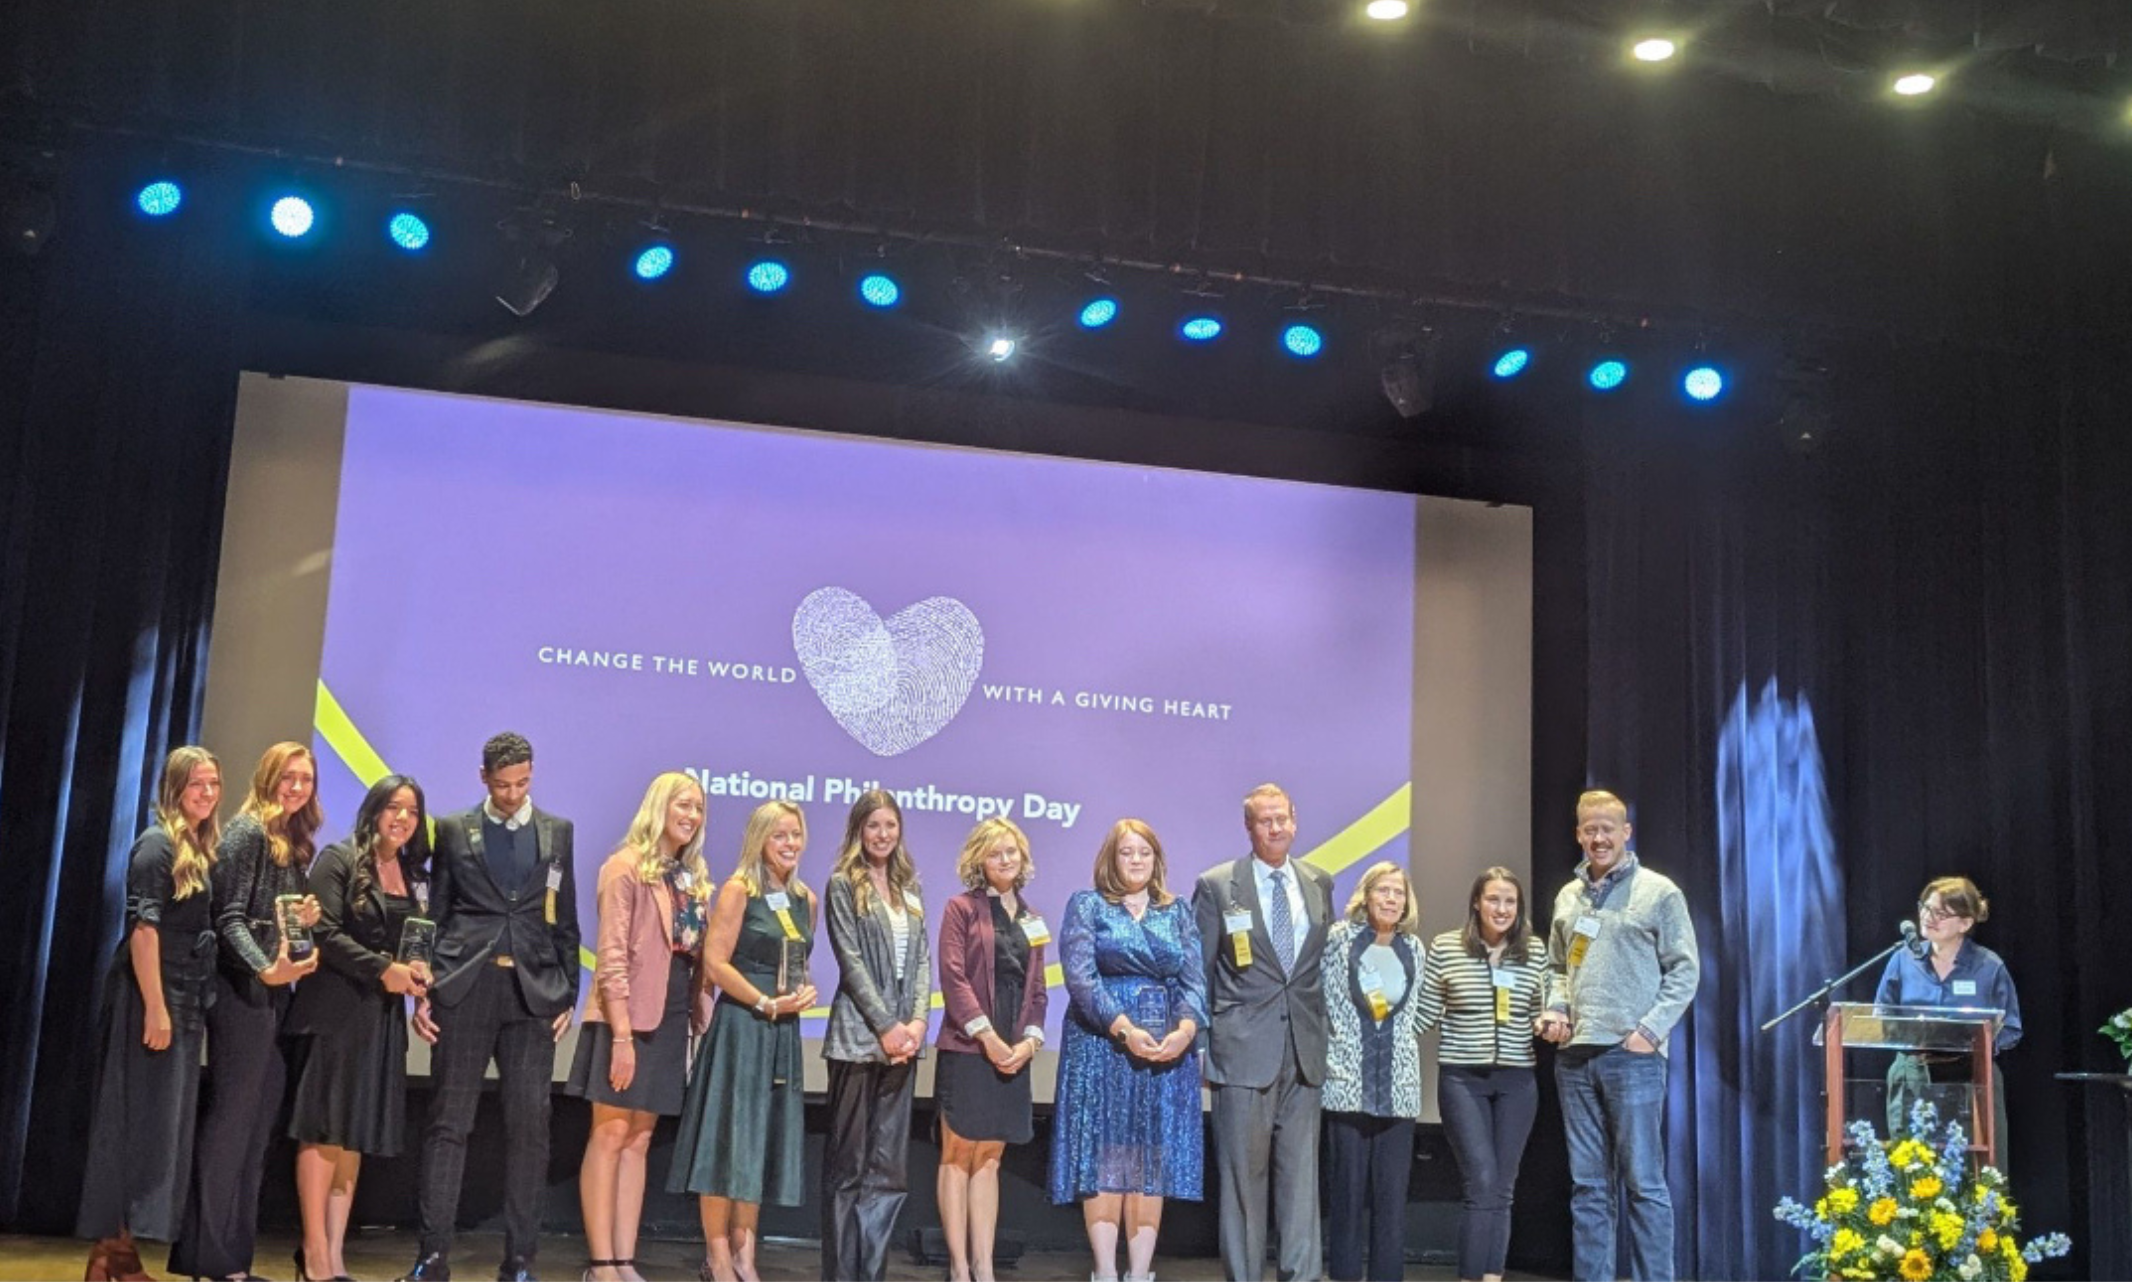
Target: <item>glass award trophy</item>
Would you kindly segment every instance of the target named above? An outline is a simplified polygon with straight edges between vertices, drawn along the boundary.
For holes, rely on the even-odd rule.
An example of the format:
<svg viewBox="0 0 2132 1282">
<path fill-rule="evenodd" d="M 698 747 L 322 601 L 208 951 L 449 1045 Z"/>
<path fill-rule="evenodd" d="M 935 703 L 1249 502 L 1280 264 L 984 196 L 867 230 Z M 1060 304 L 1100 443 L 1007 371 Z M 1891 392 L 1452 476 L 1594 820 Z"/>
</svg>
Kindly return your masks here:
<svg viewBox="0 0 2132 1282">
<path fill-rule="evenodd" d="M 1175 1026 L 1172 1005 L 1167 989 L 1157 984 L 1142 988 L 1136 997 L 1132 1019 L 1133 1024 L 1160 1041 L 1173 1031 Z"/>
<path fill-rule="evenodd" d="M 404 921 L 395 957 L 396 961 L 410 965 L 418 963 L 429 964 L 433 958 L 436 927 L 434 921 L 418 916 L 410 916 Z"/>
<path fill-rule="evenodd" d="M 796 992 L 809 982 L 807 941 L 787 938 L 782 940 L 776 978 L 776 996 L 785 996 Z"/>
<path fill-rule="evenodd" d="M 290 959 L 299 961 L 308 956 L 314 946 L 311 928 L 300 923 L 300 910 L 306 896 L 299 894 L 282 894 L 275 899 L 277 923 L 283 936 L 288 942 Z"/>
</svg>

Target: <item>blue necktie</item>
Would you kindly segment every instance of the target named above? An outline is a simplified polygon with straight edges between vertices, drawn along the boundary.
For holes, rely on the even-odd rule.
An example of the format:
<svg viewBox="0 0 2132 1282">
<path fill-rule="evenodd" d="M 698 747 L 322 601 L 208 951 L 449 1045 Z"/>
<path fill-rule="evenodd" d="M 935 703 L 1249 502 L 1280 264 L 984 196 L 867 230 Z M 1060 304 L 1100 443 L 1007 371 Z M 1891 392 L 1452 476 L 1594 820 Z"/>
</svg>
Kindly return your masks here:
<svg viewBox="0 0 2132 1282">
<path fill-rule="evenodd" d="M 1295 959 L 1295 944 L 1291 909 L 1285 886 L 1286 872 L 1282 869 L 1271 872 L 1269 879 L 1272 893 L 1268 913 L 1271 933 L 1277 954 L 1285 971 L 1292 971 Z"/>
</svg>

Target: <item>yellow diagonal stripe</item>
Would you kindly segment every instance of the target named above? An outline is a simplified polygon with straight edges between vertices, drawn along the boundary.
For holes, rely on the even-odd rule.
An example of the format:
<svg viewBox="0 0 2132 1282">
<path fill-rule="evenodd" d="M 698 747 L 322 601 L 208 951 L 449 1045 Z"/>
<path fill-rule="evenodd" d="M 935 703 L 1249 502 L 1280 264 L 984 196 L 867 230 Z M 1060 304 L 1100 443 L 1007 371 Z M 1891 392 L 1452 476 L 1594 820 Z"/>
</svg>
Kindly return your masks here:
<svg viewBox="0 0 2132 1282">
<path fill-rule="evenodd" d="M 362 734 L 322 678 L 318 683 L 314 717 L 316 730 L 334 752 L 367 789 L 392 772 L 383 759 Z"/>
<path fill-rule="evenodd" d="M 1404 785 L 1336 835 L 1302 857 L 1304 862 L 1328 873 L 1338 873 L 1368 857 L 1389 842 L 1407 831 L 1410 825 L 1411 783 Z"/>
</svg>

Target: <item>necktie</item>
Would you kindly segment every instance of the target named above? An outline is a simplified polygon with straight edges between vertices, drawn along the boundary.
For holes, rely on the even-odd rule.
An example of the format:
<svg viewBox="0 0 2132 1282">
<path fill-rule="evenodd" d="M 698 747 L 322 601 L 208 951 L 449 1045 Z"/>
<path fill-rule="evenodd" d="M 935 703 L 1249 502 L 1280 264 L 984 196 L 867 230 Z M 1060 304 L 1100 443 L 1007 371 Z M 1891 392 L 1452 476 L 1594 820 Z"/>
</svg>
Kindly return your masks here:
<svg viewBox="0 0 2132 1282">
<path fill-rule="evenodd" d="M 1269 927 L 1277 953 L 1284 971 L 1292 971 L 1295 960 L 1295 944 L 1291 909 L 1285 886 L 1286 872 L 1282 869 L 1270 873 L 1271 902 L 1268 907 Z"/>
</svg>

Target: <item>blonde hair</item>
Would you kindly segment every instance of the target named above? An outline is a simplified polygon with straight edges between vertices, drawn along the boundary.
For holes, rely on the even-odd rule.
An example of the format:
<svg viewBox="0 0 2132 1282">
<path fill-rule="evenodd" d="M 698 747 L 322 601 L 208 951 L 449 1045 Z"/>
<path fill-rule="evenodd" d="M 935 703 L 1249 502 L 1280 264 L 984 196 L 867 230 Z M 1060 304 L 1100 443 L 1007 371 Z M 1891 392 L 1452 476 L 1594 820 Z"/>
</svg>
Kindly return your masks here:
<svg viewBox="0 0 2132 1282">
<path fill-rule="evenodd" d="M 197 829 L 183 815 L 182 800 L 194 770 L 203 765 L 215 767 L 219 779 L 219 760 L 205 747 L 186 745 L 173 750 L 166 759 L 159 781 L 155 810 L 158 823 L 171 842 L 173 850 L 172 874 L 175 900 L 182 900 L 207 888 L 220 834 L 219 805 Z"/>
<path fill-rule="evenodd" d="M 1597 810 L 1618 810 L 1625 824 L 1628 820 L 1628 808 L 1626 803 L 1613 792 L 1601 789 L 1592 789 L 1580 793 L 1575 806 L 1575 814 L 1580 820 L 1587 812 Z"/>
<path fill-rule="evenodd" d="M 1378 883 L 1388 877 L 1397 876 L 1405 886 L 1406 896 L 1402 914 L 1394 929 L 1399 933 L 1414 935 L 1419 931 L 1418 897 L 1406 870 L 1393 861 L 1383 860 L 1369 867 L 1347 903 L 1345 914 L 1349 920 L 1366 925 L 1370 924 L 1368 896 Z"/>
<path fill-rule="evenodd" d="M 1295 810 L 1292 798 L 1279 786 L 1270 782 L 1260 784 L 1249 791 L 1245 796 L 1242 803 L 1244 820 L 1247 826 L 1255 819 L 1254 806 L 1255 801 L 1278 799 L 1286 805 L 1290 818 L 1294 818 Z"/>
<path fill-rule="evenodd" d="M 1153 852 L 1153 866 L 1147 887 L 1152 905 L 1167 905 L 1174 897 L 1167 891 L 1165 883 L 1166 859 L 1161 842 L 1149 825 L 1136 818 L 1123 818 L 1113 825 L 1096 855 L 1093 878 L 1095 887 L 1111 904 L 1119 903 L 1128 893 L 1117 870 L 1118 847 L 1126 835 L 1138 835 L 1147 841 Z"/>
<path fill-rule="evenodd" d="M 865 825 L 875 811 L 885 809 L 893 813 L 898 825 L 897 843 L 888 860 L 887 878 L 891 892 L 901 900 L 918 893 L 922 904 L 922 891 L 912 858 L 904 841 L 902 812 L 893 795 L 883 789 L 871 789 L 861 794 L 849 811 L 842 845 L 832 875 L 849 881 L 853 890 L 855 910 L 862 915 L 871 912 L 874 888 L 863 840 Z"/>
<path fill-rule="evenodd" d="M 257 819 L 266 835 L 270 856 L 277 865 L 286 867 L 299 858 L 306 866 L 315 852 L 312 836 L 323 826 L 324 817 L 317 793 L 316 760 L 308 745 L 286 740 L 269 748 L 260 760 L 240 813 Z M 311 762 L 314 776 L 311 794 L 302 808 L 293 813 L 284 813 L 274 796 L 278 780 L 290 761 L 300 757 Z"/>
<path fill-rule="evenodd" d="M 745 827 L 737 868 L 734 874 L 751 896 L 764 894 L 768 883 L 764 865 L 764 852 L 771 832 L 779 820 L 788 817 L 798 820 L 803 844 L 806 836 L 805 814 L 797 804 L 783 800 L 770 800 L 759 805 L 751 814 Z M 811 893 L 800 879 L 796 868 L 786 887 L 788 893 L 811 899 Z"/>
<path fill-rule="evenodd" d="M 702 853 L 706 825 L 701 823 L 686 844 L 669 857 L 659 850 L 666 830 L 668 810 L 683 790 L 692 790 L 702 798 L 703 788 L 694 778 L 684 772 L 670 771 L 656 776 L 650 783 L 620 846 L 637 856 L 636 876 L 645 884 L 656 884 L 676 867 L 690 875 L 690 897 L 705 900 L 712 889 Z"/>
<path fill-rule="evenodd" d="M 1035 872 L 1029 842 L 1023 830 L 1009 818 L 993 817 L 979 822 L 968 834 L 957 862 L 957 874 L 964 887 L 973 890 L 982 890 L 990 884 L 984 866 L 990 851 L 1003 840 L 1011 840 L 1019 852 L 1021 863 L 1014 885 L 1017 890 L 1027 885 Z"/>
</svg>

